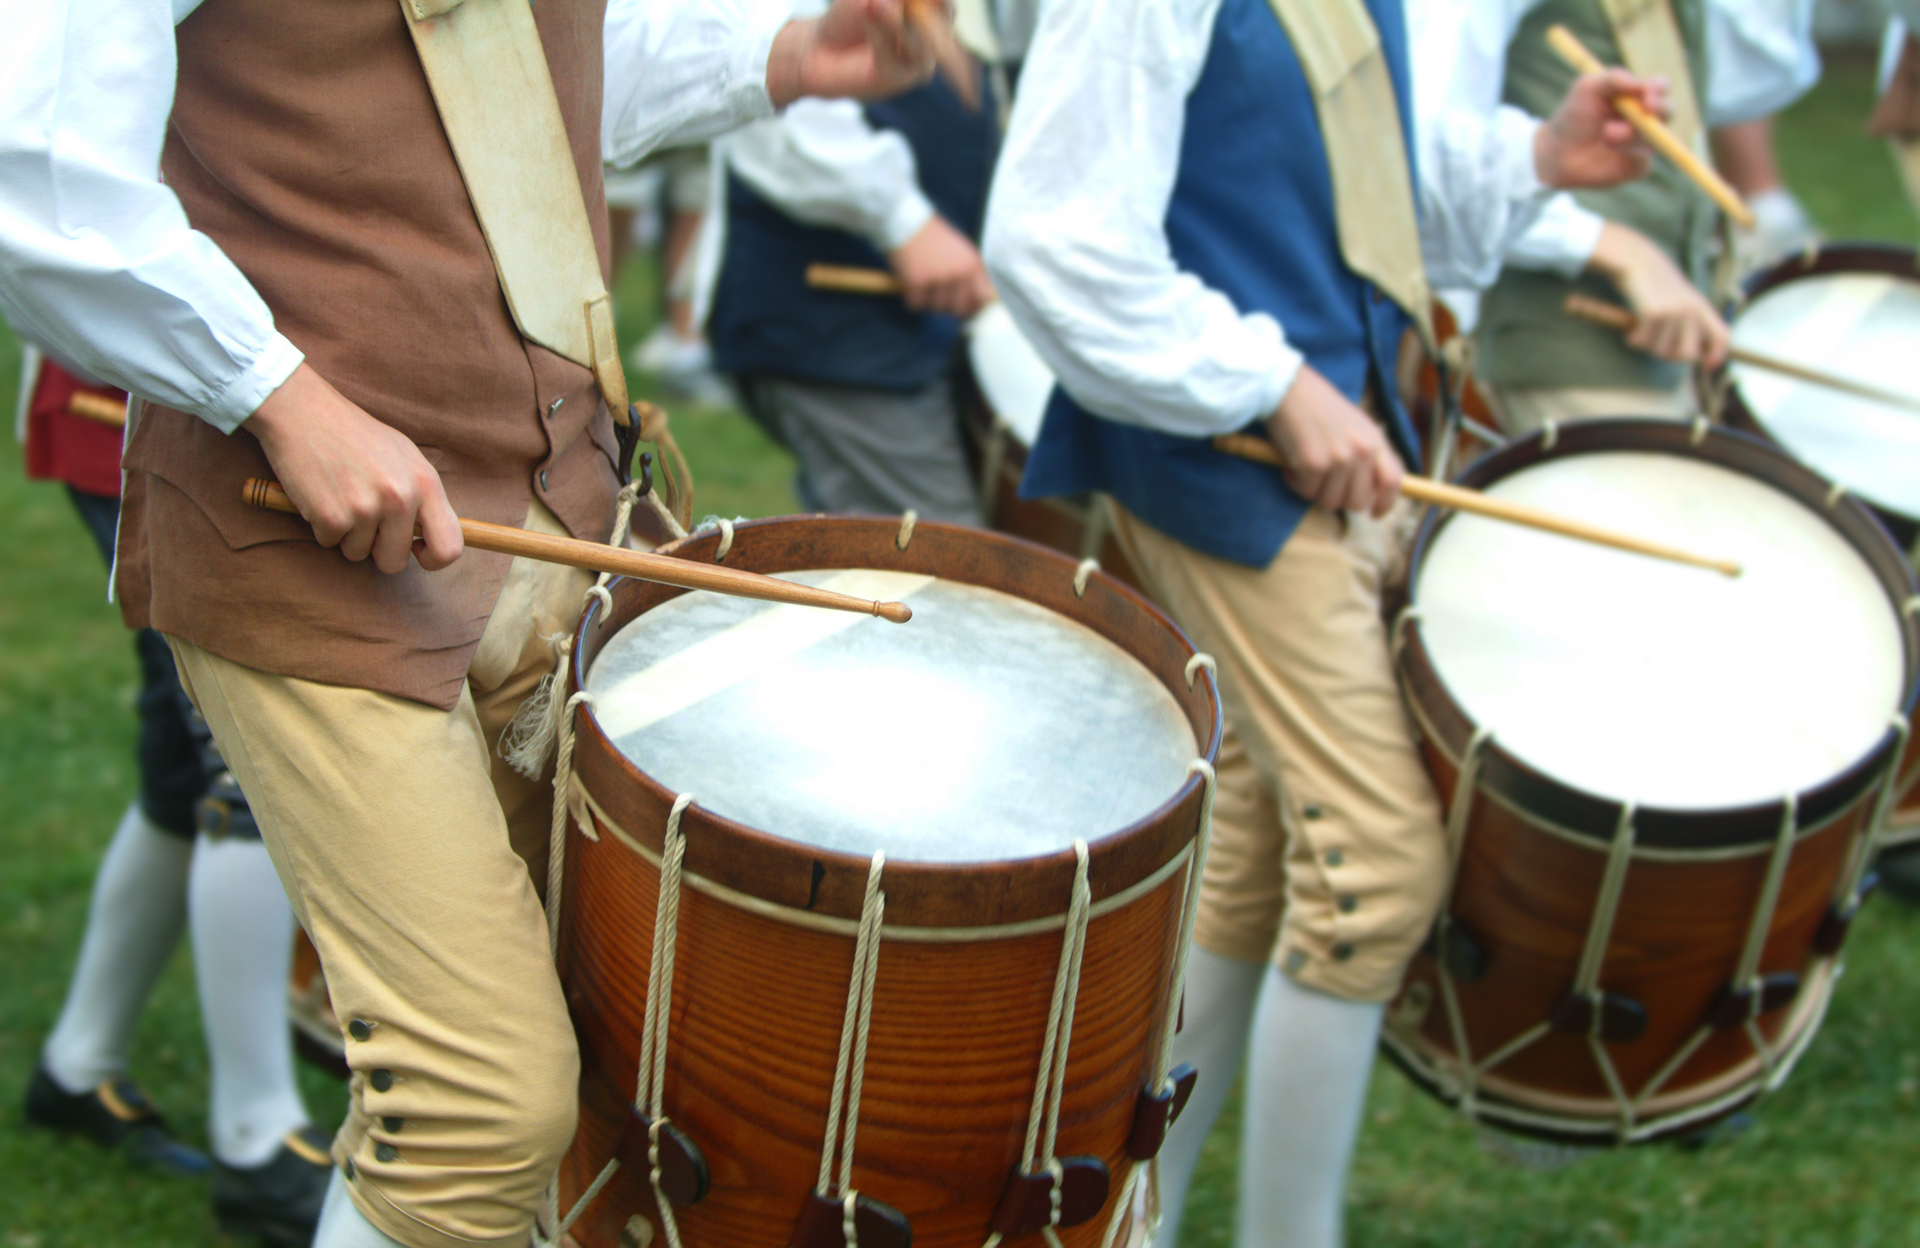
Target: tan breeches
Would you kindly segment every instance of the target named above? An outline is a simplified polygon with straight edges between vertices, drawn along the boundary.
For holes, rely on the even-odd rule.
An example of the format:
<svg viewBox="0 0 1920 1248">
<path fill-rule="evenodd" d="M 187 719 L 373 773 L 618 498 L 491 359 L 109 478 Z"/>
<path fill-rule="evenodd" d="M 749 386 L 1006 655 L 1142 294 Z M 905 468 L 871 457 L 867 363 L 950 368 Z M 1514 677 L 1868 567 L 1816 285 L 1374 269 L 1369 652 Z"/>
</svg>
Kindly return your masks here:
<svg viewBox="0 0 1920 1248">
<path fill-rule="evenodd" d="M 355 1204 L 383 1232 L 411 1248 L 474 1244 L 525 1245 L 542 1192 L 574 1132 L 578 1073 L 576 1044 L 549 951 L 539 893 L 546 871 L 551 783 L 526 780 L 501 762 L 495 749 L 502 730 L 554 660 L 547 638 L 576 621 L 589 574 L 515 560 L 457 706 L 450 713 L 389 695 L 261 673 L 173 638 L 180 674 L 246 793 L 296 913 L 320 953 L 335 1009 L 346 1028 L 352 1105 L 333 1148 Z M 538 503 L 527 526 L 564 532 Z"/>
<path fill-rule="evenodd" d="M 1497 414 L 1502 431 L 1515 438 L 1540 430 L 1549 420 L 1559 423 L 1610 417 L 1652 417 L 1679 421 L 1692 419 L 1700 409 L 1690 382 L 1672 390 L 1629 387 L 1495 387 L 1482 385 L 1482 391 Z"/>
<path fill-rule="evenodd" d="M 1408 960 L 1427 935 L 1444 888 L 1447 859 L 1437 800 L 1416 752 L 1412 729 L 1391 668 L 1381 593 L 1402 562 L 1401 512 L 1384 521 L 1311 511 L 1268 568 L 1256 569 L 1209 557 L 1157 531 L 1115 506 L 1115 531 L 1152 592 L 1218 667 L 1228 726 L 1219 761 L 1213 835 L 1194 939 L 1213 954 L 1244 961 L 1274 960 L 1297 981 L 1342 998 L 1377 1002 L 1393 995 Z"/>
</svg>

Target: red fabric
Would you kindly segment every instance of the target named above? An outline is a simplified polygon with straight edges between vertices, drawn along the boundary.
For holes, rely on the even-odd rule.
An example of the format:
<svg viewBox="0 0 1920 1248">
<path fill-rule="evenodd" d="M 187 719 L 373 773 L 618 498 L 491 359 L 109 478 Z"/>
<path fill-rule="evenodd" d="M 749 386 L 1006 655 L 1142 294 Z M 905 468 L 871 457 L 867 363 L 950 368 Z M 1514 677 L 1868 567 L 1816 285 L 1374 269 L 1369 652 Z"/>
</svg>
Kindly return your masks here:
<svg viewBox="0 0 1920 1248">
<path fill-rule="evenodd" d="M 29 406 L 25 458 L 29 478 L 57 480 L 94 494 L 118 498 L 121 488 L 120 470 L 123 429 L 72 412 L 69 407 L 74 394 L 86 392 L 124 405 L 127 393 L 114 387 L 85 384 L 51 361 L 43 361 Z"/>
</svg>

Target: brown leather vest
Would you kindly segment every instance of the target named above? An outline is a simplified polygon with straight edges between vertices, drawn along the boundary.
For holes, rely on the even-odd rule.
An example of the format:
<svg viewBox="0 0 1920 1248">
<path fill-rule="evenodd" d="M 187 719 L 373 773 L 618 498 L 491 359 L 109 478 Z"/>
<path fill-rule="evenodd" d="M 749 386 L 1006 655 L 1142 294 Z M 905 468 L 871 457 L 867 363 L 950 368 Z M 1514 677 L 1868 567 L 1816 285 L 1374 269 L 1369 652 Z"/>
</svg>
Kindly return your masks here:
<svg viewBox="0 0 1920 1248">
<path fill-rule="evenodd" d="M 194 225 L 222 248 L 265 298 L 278 328 L 346 398 L 413 439 L 439 471 L 457 513 L 469 518 L 520 525 L 535 493 L 578 537 L 604 541 L 613 522 L 613 429 L 589 370 L 523 339 L 515 327 L 396 0 L 210 0 L 178 27 L 179 81 L 161 168 Z M 125 616 L 257 669 L 453 707 L 507 569 L 507 557 L 471 550 L 439 574 L 412 565 L 395 577 L 317 546 L 303 520 L 245 507 L 239 495 L 245 477 L 272 475 L 259 443 L 244 429 L 228 437 L 193 416 L 148 405 L 127 450 L 118 589 Z M 604 0 L 542 0 L 534 9 L 603 265 L 609 265 L 599 144 Z"/>
</svg>

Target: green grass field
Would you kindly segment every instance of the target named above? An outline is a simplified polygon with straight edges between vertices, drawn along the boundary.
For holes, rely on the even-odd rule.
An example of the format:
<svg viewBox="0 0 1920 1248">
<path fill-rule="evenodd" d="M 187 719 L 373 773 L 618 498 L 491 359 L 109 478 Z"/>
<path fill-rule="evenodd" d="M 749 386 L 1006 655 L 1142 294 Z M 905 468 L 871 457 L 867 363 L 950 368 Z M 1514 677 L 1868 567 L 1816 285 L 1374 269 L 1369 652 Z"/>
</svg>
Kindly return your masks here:
<svg viewBox="0 0 1920 1248">
<path fill-rule="evenodd" d="M 1350 1200 L 1350 1241 L 1358 1248 L 1600 1248 L 1613 1245 L 1807 1248 L 1920 1244 L 1920 913 L 1880 901 L 1854 929 L 1849 968 L 1824 1031 L 1792 1079 L 1746 1136 L 1690 1154 L 1659 1146 L 1613 1153 L 1550 1174 L 1513 1168 L 1481 1152 L 1473 1128 L 1445 1113 L 1383 1064 L 1375 1078 Z M 211 1236 L 203 1184 L 145 1177 L 96 1150 L 21 1129 L 16 1098 L 58 1008 L 82 926 L 94 863 L 136 784 L 132 755 L 135 676 L 128 639 L 104 597 L 101 565 L 59 488 L 23 481 L 18 455 L 0 453 L 0 530 L 8 539 L 0 567 L 0 1006 L 0 1215 L 0 1248 L 152 1248 L 202 1243 Z M 1831 236 L 1916 240 L 1886 154 L 1861 131 L 1871 92 L 1862 70 L 1843 67 L 1781 122 L 1782 153 L 1795 187 Z M 699 475 L 698 513 L 762 515 L 791 511 L 790 463 L 736 412 L 677 409 L 674 426 Z M 189 1139 L 205 1139 L 206 1068 L 186 951 L 177 957 L 144 1019 L 134 1069 Z M 1182 1239 L 1196 1248 L 1230 1243 L 1236 1134 L 1231 1107 L 1210 1143 Z M 651 281 L 638 263 L 622 276 L 627 342 L 644 331 Z M 319 1122 L 336 1123 L 344 1106 L 340 1087 L 309 1071 L 302 1078 Z M 13 394 L 19 350 L 0 330 L 0 396 Z"/>
</svg>

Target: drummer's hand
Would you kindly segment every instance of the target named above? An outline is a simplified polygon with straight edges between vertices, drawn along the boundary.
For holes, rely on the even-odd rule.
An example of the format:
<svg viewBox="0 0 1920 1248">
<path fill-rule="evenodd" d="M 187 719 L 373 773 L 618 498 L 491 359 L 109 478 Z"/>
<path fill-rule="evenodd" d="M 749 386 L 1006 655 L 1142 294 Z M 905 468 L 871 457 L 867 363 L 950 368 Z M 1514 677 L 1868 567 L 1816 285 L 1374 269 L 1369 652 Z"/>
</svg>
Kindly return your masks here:
<svg viewBox="0 0 1920 1248">
<path fill-rule="evenodd" d="M 372 556 L 379 569 L 390 574 L 404 570 L 411 555 L 429 572 L 447 566 L 463 552 L 462 532 L 436 471 L 411 440 L 346 399 L 304 362 L 241 426 L 257 436 L 280 482 L 323 546 L 336 546 L 352 561 Z M 413 536 L 418 523 L 422 537 Z"/>
<path fill-rule="evenodd" d="M 948 0 L 835 0 L 821 17 L 791 20 L 775 37 L 769 55 L 765 82 L 775 108 L 782 108 L 801 96 L 882 100 L 928 81 L 934 70 L 934 55 L 926 24 L 951 24 Z"/>
<path fill-rule="evenodd" d="M 1355 510 L 1383 517 L 1397 500 L 1404 468 L 1379 425 L 1310 367 L 1302 366 L 1275 413 L 1266 420 L 1268 434 L 1287 462 L 1286 477 L 1297 492 L 1328 510 Z"/>
<path fill-rule="evenodd" d="M 1588 267 L 1608 278 L 1625 297 L 1639 320 L 1626 340 L 1630 345 L 1670 361 L 1716 369 L 1726 358 L 1729 336 L 1727 325 L 1707 299 L 1665 253 L 1633 229 L 1610 222 L 1605 225 Z"/>
<path fill-rule="evenodd" d="M 996 297 L 980 253 L 973 243 L 936 213 L 907 242 L 889 254 L 892 268 L 902 285 L 902 296 L 908 307 L 917 311 L 946 313 L 966 320 Z"/>
<path fill-rule="evenodd" d="M 1561 189 L 1608 187 L 1644 176 L 1651 166 L 1652 151 L 1613 106 L 1615 97 L 1635 98 L 1655 117 L 1664 117 L 1670 112 L 1663 78 L 1642 79 L 1615 67 L 1599 74 L 1580 75 L 1554 114 L 1536 132 L 1534 146 L 1536 172 L 1544 184 Z"/>
</svg>

